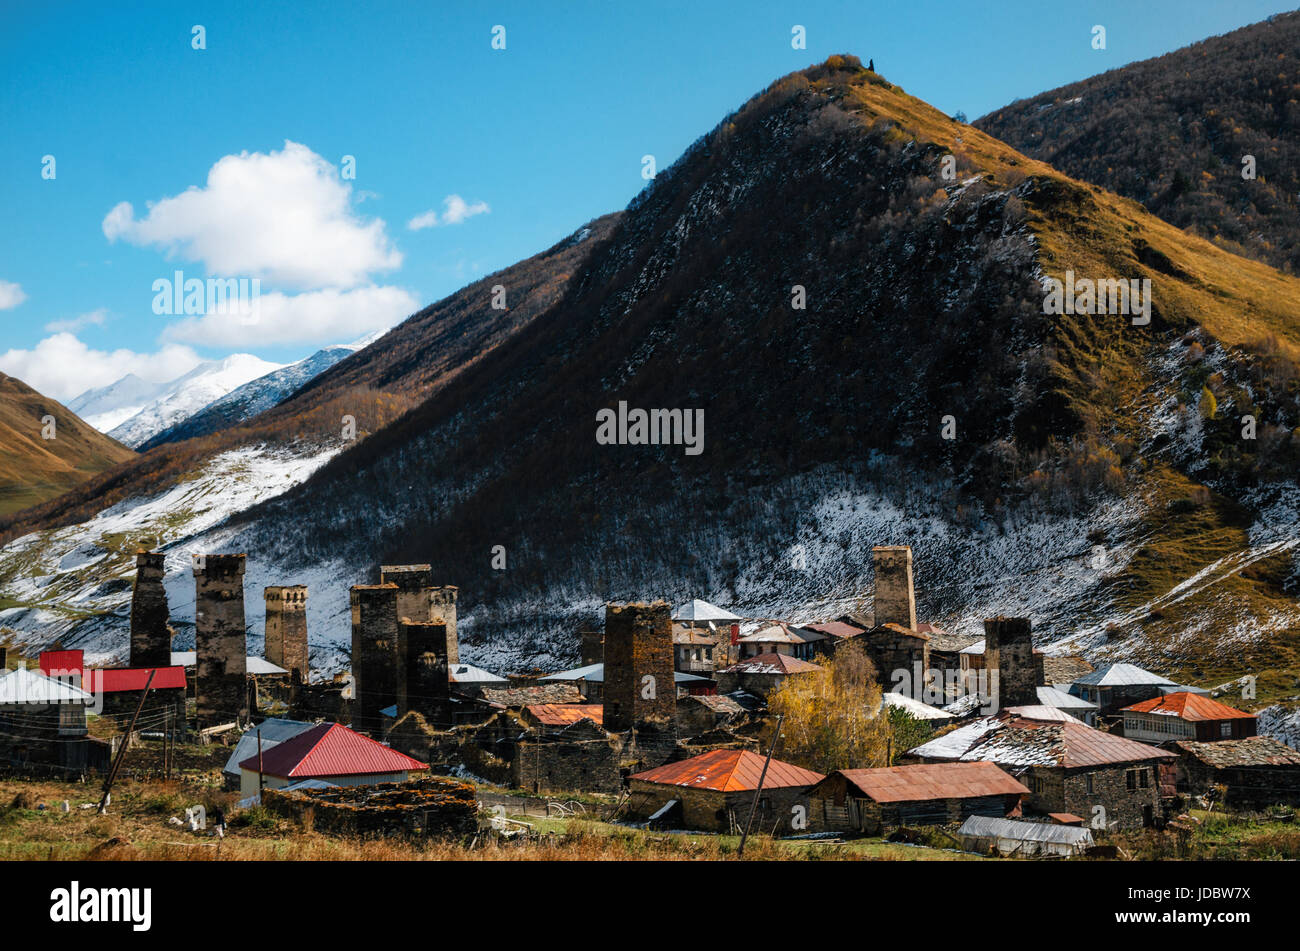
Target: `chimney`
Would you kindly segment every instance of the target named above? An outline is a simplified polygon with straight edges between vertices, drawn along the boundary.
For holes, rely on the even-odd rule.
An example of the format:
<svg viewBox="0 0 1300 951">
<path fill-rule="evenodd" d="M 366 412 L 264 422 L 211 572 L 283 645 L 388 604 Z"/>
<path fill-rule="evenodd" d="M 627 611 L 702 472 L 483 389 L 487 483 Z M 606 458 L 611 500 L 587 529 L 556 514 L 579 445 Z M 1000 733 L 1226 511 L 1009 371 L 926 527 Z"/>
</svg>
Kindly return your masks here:
<svg viewBox="0 0 1300 951">
<path fill-rule="evenodd" d="M 872 551 L 875 576 L 873 608 L 875 626 L 894 623 L 910 630 L 916 630 L 916 616 L 913 577 L 912 552 L 909 546 L 875 546 Z"/>
</svg>

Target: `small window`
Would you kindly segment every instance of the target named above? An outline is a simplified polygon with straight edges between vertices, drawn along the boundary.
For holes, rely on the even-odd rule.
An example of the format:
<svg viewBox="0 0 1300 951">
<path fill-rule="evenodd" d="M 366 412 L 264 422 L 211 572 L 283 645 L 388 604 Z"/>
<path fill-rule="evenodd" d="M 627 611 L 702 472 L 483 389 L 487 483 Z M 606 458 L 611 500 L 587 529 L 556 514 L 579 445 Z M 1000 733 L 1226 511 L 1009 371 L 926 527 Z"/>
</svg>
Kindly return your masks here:
<svg viewBox="0 0 1300 951">
<path fill-rule="evenodd" d="M 1085 783 L 1086 793 L 1090 795 L 1094 794 L 1094 776 L 1088 773 L 1085 777 Z"/>
<path fill-rule="evenodd" d="M 1232 725 L 1230 721 L 1223 721 L 1220 726 L 1220 733 L 1221 737 L 1231 737 L 1232 733 Z"/>
<path fill-rule="evenodd" d="M 1144 768 L 1139 771 L 1140 788 L 1149 788 L 1150 772 Z"/>
</svg>

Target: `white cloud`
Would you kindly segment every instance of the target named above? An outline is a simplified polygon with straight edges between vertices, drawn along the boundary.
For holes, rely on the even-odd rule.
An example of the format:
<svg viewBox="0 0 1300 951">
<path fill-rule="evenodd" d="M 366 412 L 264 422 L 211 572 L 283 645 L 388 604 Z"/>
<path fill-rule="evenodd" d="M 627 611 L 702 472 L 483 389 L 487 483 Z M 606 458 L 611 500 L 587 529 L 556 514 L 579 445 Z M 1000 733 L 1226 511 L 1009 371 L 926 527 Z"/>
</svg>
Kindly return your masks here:
<svg viewBox="0 0 1300 951">
<path fill-rule="evenodd" d="M 107 318 L 107 309 L 101 308 L 67 320 L 59 320 L 50 322 L 45 325 L 45 330 L 51 333 L 66 332 L 74 332 L 86 326 L 102 326 Z"/>
<path fill-rule="evenodd" d="M 257 298 L 255 315 L 212 314 L 179 319 L 167 326 L 163 333 L 164 340 L 185 342 L 203 346 L 252 348 L 258 346 L 311 342 L 326 344 L 339 343 L 389 328 L 419 309 L 419 301 L 407 291 L 392 286 L 368 286 L 345 291 L 331 289 L 288 295 L 279 292 L 263 293 Z"/>
<path fill-rule="evenodd" d="M 434 210 L 429 210 L 411 219 L 406 226 L 411 231 L 420 230 L 438 225 L 452 225 L 461 223 L 471 217 L 491 212 L 487 202 L 479 201 L 468 203 L 458 194 L 450 194 L 443 200 L 444 210 L 441 216 Z"/>
<path fill-rule="evenodd" d="M 122 202 L 109 211 L 101 226 L 109 241 L 123 239 L 134 244 L 158 246 L 189 260 L 202 261 L 211 275 L 227 277 L 259 277 L 294 288 L 353 287 L 368 282 L 372 273 L 400 267 L 402 256 L 390 243 L 382 219 L 364 220 L 352 210 L 352 186 L 341 180 L 335 167 L 303 145 L 286 140 L 284 150 L 267 154 L 244 152 L 223 157 L 209 170 L 206 187 L 192 186 L 181 194 L 149 203 L 147 215 L 137 219 L 130 202 Z"/>
<path fill-rule="evenodd" d="M 19 284 L 0 280 L 0 310 L 8 310 L 16 307 L 28 298 Z"/>
<path fill-rule="evenodd" d="M 105 386 L 130 373 L 152 382 L 161 382 L 173 379 L 191 370 L 202 361 L 188 346 L 170 344 L 151 354 L 137 353 L 124 348 L 112 351 L 93 350 L 71 333 L 59 332 L 43 339 L 31 350 L 11 349 L 0 355 L 0 371 L 17 378 L 47 396 L 65 402 L 88 389 Z"/>
</svg>

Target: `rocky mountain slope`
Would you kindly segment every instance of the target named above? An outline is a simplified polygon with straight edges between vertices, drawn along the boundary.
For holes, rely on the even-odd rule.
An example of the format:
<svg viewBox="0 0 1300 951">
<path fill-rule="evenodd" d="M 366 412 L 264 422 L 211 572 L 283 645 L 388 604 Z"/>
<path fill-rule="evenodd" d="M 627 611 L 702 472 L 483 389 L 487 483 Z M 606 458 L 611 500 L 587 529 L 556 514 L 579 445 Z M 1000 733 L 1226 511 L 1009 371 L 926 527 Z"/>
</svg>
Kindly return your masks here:
<svg viewBox="0 0 1300 951">
<path fill-rule="evenodd" d="M 1300 282 L 1175 228 L 1131 201 L 1078 181 L 919 101 L 846 56 L 777 81 L 699 141 L 618 217 L 539 258 L 565 262 L 542 281 L 509 269 L 411 318 L 405 336 L 370 347 L 325 372 L 285 405 L 219 435 L 222 440 L 353 382 L 412 395 L 408 409 L 353 446 L 330 445 L 310 477 L 232 516 L 169 534 L 169 583 L 182 589 L 185 552 L 235 550 L 249 554 L 249 587 L 310 579 L 309 624 L 318 649 L 347 642 L 349 585 L 368 580 L 380 561 L 426 561 L 461 590 L 464 657 L 494 667 L 563 664 L 576 657 L 575 628 L 609 598 L 704 597 L 750 616 L 825 617 L 869 600 L 872 544 L 912 543 L 923 617 L 969 632 L 989 613 L 1029 613 L 1043 645 L 1147 663 L 1190 683 L 1220 683 L 1256 671 L 1262 700 L 1295 694 L 1300 616 L 1294 599 L 1300 409 Z M 78 593 L 128 576 L 124 565 L 84 548 L 112 491 L 109 485 L 8 522 L 0 582 L 24 592 L 0 619 L 31 640 L 60 629 L 66 642 L 123 639 L 108 594 L 41 599 L 53 584 Z M 598 441 L 598 414 L 619 408 L 703 411 L 703 447 Z M 1043 313 L 1051 280 L 1150 280 L 1149 323 L 1118 313 Z M 462 331 L 508 325 L 489 345 L 447 353 Z M 119 505 L 162 505 L 164 483 L 116 500 Z M 499 283 L 510 305 L 504 314 L 487 309 Z M 1255 439 L 1242 439 L 1242 416 L 1255 418 Z M 250 627 L 259 631 L 257 596 L 249 597 Z"/>
<path fill-rule="evenodd" d="M 42 395 L 15 378 L 0 374 L 0 443 L 5 449 L 0 458 L 0 514 L 8 513 L 58 495 L 96 473 L 133 457 L 133 452 L 101 434 L 59 403 Z"/>
<path fill-rule="evenodd" d="M 1264 22 L 1016 102 L 975 121 L 978 128 L 1069 174 L 1143 203 L 1150 211 L 1223 247 L 1295 273 L 1300 272 L 1300 14 L 1279 14 Z M 1252 178 L 1243 177 L 1246 156 L 1253 158 Z"/>
</svg>

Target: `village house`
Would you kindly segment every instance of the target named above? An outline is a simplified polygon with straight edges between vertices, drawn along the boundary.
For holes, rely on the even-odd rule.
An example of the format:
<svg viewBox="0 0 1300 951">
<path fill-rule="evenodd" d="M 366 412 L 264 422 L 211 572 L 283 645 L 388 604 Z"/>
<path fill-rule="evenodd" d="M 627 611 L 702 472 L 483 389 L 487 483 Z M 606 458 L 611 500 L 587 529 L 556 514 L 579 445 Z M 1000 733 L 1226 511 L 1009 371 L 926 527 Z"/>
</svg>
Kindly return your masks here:
<svg viewBox="0 0 1300 951">
<path fill-rule="evenodd" d="M 42 672 L 80 687 L 95 697 L 99 714 L 113 719 L 124 727 L 134 714 L 147 684 L 149 690 L 140 709 L 140 722 L 148 724 L 155 730 L 169 729 L 184 734 L 186 730 L 186 679 L 184 669 L 179 666 L 148 668 L 85 668 L 83 650 L 42 651 L 38 661 Z"/>
<path fill-rule="evenodd" d="M 733 833 L 745 828 L 766 757 L 747 750 L 730 749 L 713 751 L 637 773 L 629 777 L 628 810 L 630 817 L 668 827 Z M 752 831 L 775 834 L 791 831 L 796 814 L 795 806 L 802 805 L 807 815 L 808 789 L 825 778 L 820 774 L 773 758 L 767 767 L 753 820 Z"/>
<path fill-rule="evenodd" d="M 267 718 L 244 732 L 235 746 L 222 771 L 223 784 L 226 789 L 239 790 L 241 782 L 240 763 L 256 754 L 260 743 L 263 754 L 279 744 L 316 726 L 317 723 L 276 718 Z"/>
<path fill-rule="evenodd" d="M 715 669 L 715 653 L 718 637 L 713 633 L 674 623 L 672 636 L 674 649 L 674 669 L 679 672 L 699 674 L 711 674 Z"/>
<path fill-rule="evenodd" d="M 1122 708 L 1121 732 L 1125 737 L 1157 745 L 1179 740 L 1211 741 L 1251 737 L 1257 734 L 1256 716 L 1228 706 L 1208 696 L 1182 691 L 1150 699 Z"/>
<path fill-rule="evenodd" d="M 672 612 L 671 620 L 676 623 L 705 628 L 729 626 L 742 620 L 739 616 L 700 599 L 694 599 L 679 606 Z"/>
<path fill-rule="evenodd" d="M 837 770 L 809 789 L 811 828 L 879 834 L 883 828 L 905 825 L 942 825 L 959 822 L 972 815 L 1000 817 L 1020 815 L 1022 798 L 1030 792 L 1024 785 L 995 764 L 986 762 L 946 762 L 867 769 Z"/>
<path fill-rule="evenodd" d="M 815 655 L 829 657 L 841 646 L 864 634 L 870 626 L 841 617 L 835 620 L 804 625 L 805 629 L 826 635 L 828 639 L 815 643 L 814 648 Z"/>
<path fill-rule="evenodd" d="M 245 655 L 245 674 L 253 682 L 256 693 L 269 695 L 273 693 L 284 695 L 290 682 L 290 672 L 262 657 Z M 197 666 L 197 651 L 174 651 L 170 653 L 171 665 L 184 668 L 187 681 L 187 695 L 192 698 L 195 696 L 195 686 Z"/>
<path fill-rule="evenodd" d="M 676 717 L 679 734 L 683 736 L 696 736 L 725 726 L 746 722 L 750 712 L 763 706 L 760 700 L 740 691 L 730 694 L 697 695 L 678 698 Z"/>
<path fill-rule="evenodd" d="M 1166 692 L 1163 688 L 1177 688 L 1176 684 L 1166 678 L 1131 664 L 1123 663 L 1114 663 L 1105 665 L 1072 680 L 1069 692 L 1098 705 L 1098 716 L 1111 715 L 1132 704 L 1159 696 Z"/>
<path fill-rule="evenodd" d="M 411 775 L 429 769 L 426 764 L 336 723 L 323 723 L 302 732 L 268 749 L 264 747 L 260 756 L 255 752 L 239 764 L 241 776 L 240 793 L 246 796 L 259 793 L 259 773 L 262 785 L 270 789 L 282 789 L 306 779 L 314 779 L 340 786 L 407 782 Z"/>
<path fill-rule="evenodd" d="M 1253 736 L 1246 738 L 1208 742 L 1185 740 L 1175 742 L 1170 749 L 1179 754 L 1177 783 L 1179 792 L 1202 797 L 1219 785 L 1226 786 L 1226 804 L 1234 808 L 1259 810 L 1280 804 L 1300 806 L 1300 752 L 1271 737 Z"/>
<path fill-rule="evenodd" d="M 558 704 L 544 703 L 525 705 L 520 712 L 520 719 L 525 725 L 542 733 L 556 732 L 584 720 L 588 720 L 598 727 L 603 725 L 603 705 L 588 703 Z"/>
<path fill-rule="evenodd" d="M 820 665 L 777 652 L 769 652 L 746 659 L 717 673 L 717 688 L 719 693 L 728 694 L 739 689 L 765 698 L 784 683 L 787 677 L 811 673 L 825 669 Z"/>
<path fill-rule="evenodd" d="M 22 666 L 0 674 L 0 762 L 15 766 L 38 763 L 70 770 L 85 769 L 88 757 L 87 707 L 94 697 L 74 684 Z"/>
<path fill-rule="evenodd" d="M 802 628 L 780 621 L 765 623 L 756 630 L 740 638 L 740 656 L 742 660 L 766 653 L 777 653 L 807 661 L 823 651 L 820 645 L 833 643 L 832 636 L 810 628 Z"/>
<path fill-rule="evenodd" d="M 966 724 L 907 752 L 908 760 L 921 762 L 988 761 L 1002 766 L 1031 790 L 1024 808 L 1040 814 L 1065 813 L 1085 817 L 1103 816 L 1109 828 L 1129 829 L 1152 825 L 1161 813 L 1162 786 L 1166 786 L 1159 767 L 1173 768 L 1175 757 L 1152 746 L 1096 730 L 1059 711 L 1044 707 L 1012 708 Z"/>
<path fill-rule="evenodd" d="M 1098 707 L 1095 703 L 1069 693 L 1060 686 L 1069 687 L 1067 683 L 1059 686 L 1040 686 L 1036 688 L 1036 694 L 1039 705 L 1051 707 L 1064 712 L 1089 725 L 1094 725 Z"/>
<path fill-rule="evenodd" d="M 923 622 L 917 625 L 917 632 L 928 637 L 929 655 L 929 662 L 932 669 L 944 675 L 952 675 L 955 680 L 961 669 L 961 652 L 977 640 L 970 636 L 954 635 L 931 623 Z"/>
</svg>

